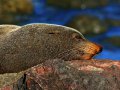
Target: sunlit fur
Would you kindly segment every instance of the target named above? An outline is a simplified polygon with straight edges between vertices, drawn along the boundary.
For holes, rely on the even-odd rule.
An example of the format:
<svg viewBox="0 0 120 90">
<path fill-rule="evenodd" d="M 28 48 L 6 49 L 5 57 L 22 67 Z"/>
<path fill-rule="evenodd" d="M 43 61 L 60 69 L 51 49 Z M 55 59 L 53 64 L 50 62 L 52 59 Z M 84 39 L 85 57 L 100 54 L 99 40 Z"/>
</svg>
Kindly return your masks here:
<svg viewBox="0 0 120 90">
<path fill-rule="evenodd" d="M 21 71 L 36 65 L 41 63 L 45 61 L 45 60 L 56 59 L 70 60 L 74 59 L 78 59 L 80 60 L 85 59 L 89 59 L 93 56 L 100 51 L 101 47 L 96 44 L 94 44 L 85 39 L 81 33 L 76 30 L 72 28 L 67 27 L 53 24 L 31 24 L 20 27 L 8 33 L 4 34 L 4 37 L 0 38 L 0 73 L 17 72 Z"/>
</svg>

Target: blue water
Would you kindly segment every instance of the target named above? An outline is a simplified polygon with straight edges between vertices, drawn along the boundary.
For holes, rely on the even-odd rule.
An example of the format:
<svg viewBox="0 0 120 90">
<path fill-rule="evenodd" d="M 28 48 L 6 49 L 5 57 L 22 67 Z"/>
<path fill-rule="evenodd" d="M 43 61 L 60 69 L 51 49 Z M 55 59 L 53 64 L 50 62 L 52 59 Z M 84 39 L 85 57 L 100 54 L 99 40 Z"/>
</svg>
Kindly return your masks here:
<svg viewBox="0 0 120 90">
<path fill-rule="evenodd" d="M 34 11 L 33 15 L 27 17 L 30 19 L 19 24 L 22 25 L 30 23 L 49 23 L 53 24 L 66 25 L 72 17 L 78 14 L 80 15 L 81 13 L 81 15 L 85 14 L 89 15 L 96 16 L 100 19 L 102 20 L 109 19 L 120 20 L 120 4 L 116 3 L 113 3 L 108 5 L 104 7 L 100 7 L 95 9 L 87 9 L 79 10 L 71 9 L 67 10 L 55 8 L 54 7 L 50 7 L 46 6 L 45 0 L 33 0 L 34 10 Z M 103 52 L 95 57 L 96 58 L 103 59 L 107 59 L 120 60 L 120 48 L 117 47 L 112 45 L 109 43 L 104 43 L 102 42 L 105 38 L 115 36 L 120 36 L 120 26 L 115 27 L 113 26 L 109 26 L 108 30 L 109 31 L 105 33 L 92 38 L 87 38 L 90 39 L 92 41 L 96 42 L 102 45 L 103 47 Z"/>
</svg>

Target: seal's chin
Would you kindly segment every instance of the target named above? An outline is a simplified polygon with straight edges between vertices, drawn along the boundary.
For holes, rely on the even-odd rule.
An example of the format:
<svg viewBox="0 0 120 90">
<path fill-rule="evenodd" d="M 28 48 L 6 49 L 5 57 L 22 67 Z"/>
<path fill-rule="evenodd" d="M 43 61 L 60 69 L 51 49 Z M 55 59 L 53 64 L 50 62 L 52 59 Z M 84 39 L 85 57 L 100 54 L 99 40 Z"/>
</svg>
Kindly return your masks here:
<svg viewBox="0 0 120 90">
<path fill-rule="evenodd" d="M 95 57 L 96 53 L 91 53 L 81 52 L 83 53 L 79 52 L 81 53 L 77 53 L 75 58 L 73 59 L 76 60 L 91 60 L 93 57 L 94 55 Z"/>
<path fill-rule="evenodd" d="M 87 54 L 83 54 L 82 56 L 80 56 L 81 59 L 88 60 L 92 59 L 95 54 L 85 53 Z"/>
</svg>

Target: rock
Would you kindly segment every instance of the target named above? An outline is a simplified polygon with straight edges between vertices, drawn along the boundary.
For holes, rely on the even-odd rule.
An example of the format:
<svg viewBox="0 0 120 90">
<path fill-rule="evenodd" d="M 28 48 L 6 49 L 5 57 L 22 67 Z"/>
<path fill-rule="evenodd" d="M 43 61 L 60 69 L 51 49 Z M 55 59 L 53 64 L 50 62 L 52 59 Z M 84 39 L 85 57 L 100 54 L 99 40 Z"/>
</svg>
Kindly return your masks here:
<svg viewBox="0 0 120 90">
<path fill-rule="evenodd" d="M 110 31 L 106 33 L 107 38 L 104 39 L 104 42 L 109 43 L 115 46 L 119 46 L 120 48 L 120 27 L 112 27 L 108 30 Z"/>
<path fill-rule="evenodd" d="M 107 24 L 108 22 L 109 26 L 120 26 L 120 18 L 118 19 L 119 18 L 115 19 L 111 19 L 109 18 L 105 20 Z"/>
<path fill-rule="evenodd" d="M 19 21 L 24 18 L 22 17 L 29 14 L 31 14 L 33 12 L 33 8 L 32 1 L 28 0 L 0 0 L 0 23 L 14 23 Z"/>
<path fill-rule="evenodd" d="M 103 33 L 106 31 L 107 31 L 107 24 L 103 21 L 98 18 L 98 17 L 87 15 L 77 15 L 79 16 L 75 16 L 67 25 L 68 26 L 76 29 L 82 33 L 82 34 L 87 35 L 95 35 Z"/>
<path fill-rule="evenodd" d="M 57 60 L 50 60 L 43 63 L 34 67 L 30 68 L 18 81 L 13 84 L 15 85 L 6 86 L 0 89 L 3 90 L 19 90 L 17 89 L 24 90 L 63 90 L 120 90 L 120 61 L 102 60 L 93 60 L 95 59 L 89 60 L 79 60 L 65 61 L 59 60 L 55 59 Z"/>
<path fill-rule="evenodd" d="M 120 47 L 120 36 L 114 36 L 112 37 L 107 38 L 106 37 L 105 42 L 108 42 L 113 45 L 116 46 Z"/>
<path fill-rule="evenodd" d="M 81 9 L 88 8 L 93 8 L 101 6 L 104 6 L 108 4 L 108 0 L 103 0 L 105 1 L 101 0 L 96 0 L 98 1 L 94 0 L 60 0 L 62 1 L 56 0 L 47 0 L 47 4 L 51 6 L 55 6 L 61 8 L 68 8 L 66 9 L 71 8 L 83 8 Z"/>
</svg>

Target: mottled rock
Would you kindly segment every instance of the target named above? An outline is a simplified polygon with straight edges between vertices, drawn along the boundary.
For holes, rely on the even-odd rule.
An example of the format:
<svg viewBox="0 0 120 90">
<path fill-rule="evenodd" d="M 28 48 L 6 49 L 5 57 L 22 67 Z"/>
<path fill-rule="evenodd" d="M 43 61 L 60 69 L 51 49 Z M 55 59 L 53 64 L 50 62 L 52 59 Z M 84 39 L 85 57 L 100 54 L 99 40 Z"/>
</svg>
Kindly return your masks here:
<svg viewBox="0 0 120 90">
<path fill-rule="evenodd" d="M 20 21 L 21 19 L 25 19 L 21 16 L 24 16 L 28 14 L 31 14 L 33 12 L 33 8 L 32 1 L 30 0 L 0 0 L 0 23 L 14 23 Z"/>
<path fill-rule="evenodd" d="M 108 42 L 113 45 L 116 46 L 120 47 L 120 36 L 115 36 L 107 38 L 103 41 Z"/>
<path fill-rule="evenodd" d="M 52 60 L 46 61 L 46 62 L 31 68 L 31 69 L 27 71 L 23 77 L 17 81 L 14 85 L 4 87 L 0 90 L 6 90 L 6 88 L 8 88 L 7 90 L 14 90 L 12 89 L 19 90 L 17 89 L 24 90 L 46 90 L 120 90 L 120 61 L 102 60 L 95 60 L 91 59 L 93 60 L 82 60 L 68 61 L 56 60 Z"/>
<path fill-rule="evenodd" d="M 60 0 L 62 1 L 56 0 L 47 0 L 47 4 L 51 6 L 54 6 L 62 8 L 83 8 L 81 9 L 88 8 L 94 8 L 100 6 L 104 6 L 108 4 L 108 0 L 103 0 L 105 1 L 101 0 Z"/>
<path fill-rule="evenodd" d="M 106 33 L 106 37 L 103 41 L 107 43 L 110 43 L 111 45 L 118 46 L 120 47 L 120 27 L 112 27 L 108 30 L 110 31 Z"/>
<path fill-rule="evenodd" d="M 113 19 L 109 18 L 105 20 L 107 24 L 108 22 L 109 26 L 120 26 L 120 19 Z"/>
<path fill-rule="evenodd" d="M 95 35 L 103 33 L 106 31 L 107 31 L 107 24 L 102 20 L 101 20 L 97 17 L 89 15 L 79 15 L 77 16 L 76 16 L 70 21 L 69 22 L 67 25 L 68 26 L 76 29 L 85 35 Z"/>
</svg>

